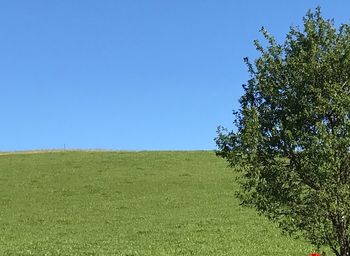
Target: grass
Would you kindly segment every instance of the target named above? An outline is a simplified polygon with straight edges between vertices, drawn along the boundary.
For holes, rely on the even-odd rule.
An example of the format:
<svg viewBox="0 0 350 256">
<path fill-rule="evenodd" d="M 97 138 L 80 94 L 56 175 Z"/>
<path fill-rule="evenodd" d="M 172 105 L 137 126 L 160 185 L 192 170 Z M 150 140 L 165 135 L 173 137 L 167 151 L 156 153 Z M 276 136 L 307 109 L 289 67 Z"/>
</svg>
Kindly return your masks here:
<svg viewBox="0 0 350 256">
<path fill-rule="evenodd" d="M 280 255 L 297 256 L 310 254 L 311 247 L 302 241 L 297 241 L 281 236 L 278 230 L 270 223 L 250 209 L 241 208 L 234 197 L 235 184 L 232 171 L 226 167 L 226 163 L 212 152 L 206 151 L 182 152 L 77 152 L 46 152 L 39 154 L 9 154 L 0 156 L 0 255 L 153 255 L 234 255 L 245 256 L 256 255 L 263 256 Z"/>
</svg>

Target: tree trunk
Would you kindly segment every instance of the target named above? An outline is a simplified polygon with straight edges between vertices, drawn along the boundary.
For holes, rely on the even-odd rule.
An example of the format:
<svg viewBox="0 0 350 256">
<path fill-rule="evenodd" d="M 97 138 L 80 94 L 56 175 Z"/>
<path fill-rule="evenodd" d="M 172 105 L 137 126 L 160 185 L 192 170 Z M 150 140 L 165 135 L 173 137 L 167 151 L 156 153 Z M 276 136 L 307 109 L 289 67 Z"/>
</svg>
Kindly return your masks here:
<svg viewBox="0 0 350 256">
<path fill-rule="evenodd" d="M 342 241 L 342 244 L 340 246 L 340 256 L 350 256 L 350 250 L 349 245 L 347 241 Z"/>
<path fill-rule="evenodd" d="M 339 221 L 338 237 L 339 243 L 340 249 L 339 247 L 340 256 L 350 256 L 350 248 L 348 232 L 347 226 L 348 226 L 346 221 L 344 221 L 344 219 L 343 215 L 340 215 L 338 219 Z"/>
</svg>

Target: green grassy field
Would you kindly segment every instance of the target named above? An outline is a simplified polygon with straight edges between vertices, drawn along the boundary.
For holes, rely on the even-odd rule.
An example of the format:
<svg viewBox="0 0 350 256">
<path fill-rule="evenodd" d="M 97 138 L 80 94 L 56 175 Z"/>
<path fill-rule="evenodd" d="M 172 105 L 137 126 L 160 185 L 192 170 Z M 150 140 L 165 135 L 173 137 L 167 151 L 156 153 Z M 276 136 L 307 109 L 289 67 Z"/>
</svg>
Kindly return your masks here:
<svg viewBox="0 0 350 256">
<path fill-rule="evenodd" d="M 78 152 L 67 152 L 0 155 L 0 255 L 166 255 L 235 255 L 239 256 L 268 255 L 301 256 L 310 253 L 310 245 L 281 236 L 278 230 L 270 223 L 250 209 L 241 208 L 234 196 L 235 185 L 232 171 L 226 167 L 226 163 L 212 152 Z"/>
</svg>

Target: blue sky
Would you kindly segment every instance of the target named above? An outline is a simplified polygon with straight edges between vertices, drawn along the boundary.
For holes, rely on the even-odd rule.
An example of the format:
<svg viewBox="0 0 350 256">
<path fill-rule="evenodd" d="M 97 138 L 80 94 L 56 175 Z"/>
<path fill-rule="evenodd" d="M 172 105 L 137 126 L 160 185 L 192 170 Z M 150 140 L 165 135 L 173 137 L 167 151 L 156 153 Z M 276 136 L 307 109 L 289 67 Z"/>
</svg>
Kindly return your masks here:
<svg viewBox="0 0 350 256">
<path fill-rule="evenodd" d="M 0 106 L 1 110 L 0 151 L 15 150 L 70 148 L 91 149 L 140 150 L 184 150 L 215 149 L 214 137 L 217 125 L 223 125 L 232 129 L 232 110 L 239 107 L 238 100 L 242 92 L 241 85 L 249 78 L 242 58 L 257 56 L 251 41 L 261 38 L 258 31 L 263 25 L 279 40 L 283 40 L 290 25 L 298 25 L 307 10 L 320 4 L 324 17 L 335 18 L 335 24 L 349 23 L 350 1 L 296 1 L 156 0 L 30 0 L 0 1 Z"/>
</svg>

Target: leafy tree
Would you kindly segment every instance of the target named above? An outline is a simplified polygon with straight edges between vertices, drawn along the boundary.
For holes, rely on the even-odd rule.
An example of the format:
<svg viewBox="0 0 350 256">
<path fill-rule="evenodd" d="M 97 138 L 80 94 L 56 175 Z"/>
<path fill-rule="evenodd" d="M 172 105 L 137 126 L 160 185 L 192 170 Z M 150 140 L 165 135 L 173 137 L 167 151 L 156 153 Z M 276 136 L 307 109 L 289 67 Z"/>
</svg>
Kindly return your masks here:
<svg viewBox="0 0 350 256">
<path fill-rule="evenodd" d="M 303 28 L 291 27 L 283 44 L 278 43 L 263 27 L 261 31 L 267 42 L 265 48 L 257 41 L 253 42 L 260 53 L 259 57 L 252 63 L 245 57 L 250 77 L 244 88 L 244 94 L 240 100 L 240 109 L 235 114 L 236 132 L 219 127 L 216 142 L 218 147 L 217 154 L 225 159 L 241 174 L 239 179 L 242 189 L 237 193 L 243 205 L 252 206 L 259 212 L 276 222 L 287 233 L 298 236 L 303 236 L 316 246 L 328 246 L 338 256 L 350 256 L 350 79 L 350 24 L 344 24 L 336 29 L 333 20 L 324 19 L 319 8 L 314 11 L 309 11 L 303 19 Z"/>
</svg>

